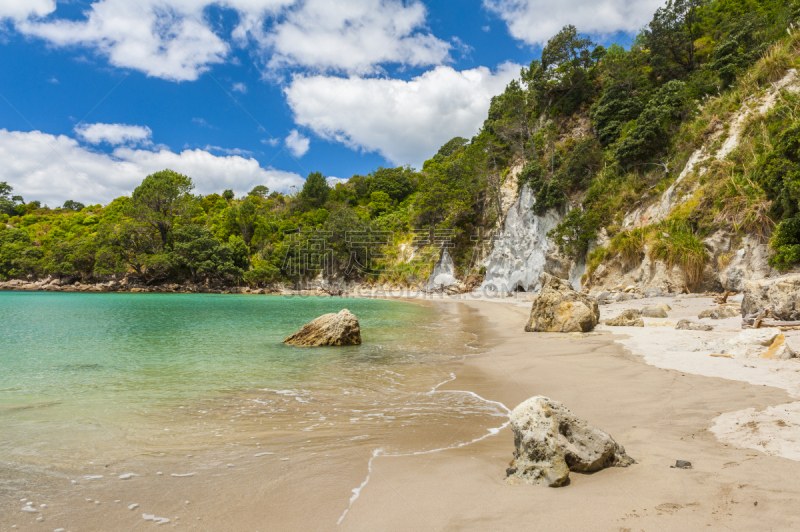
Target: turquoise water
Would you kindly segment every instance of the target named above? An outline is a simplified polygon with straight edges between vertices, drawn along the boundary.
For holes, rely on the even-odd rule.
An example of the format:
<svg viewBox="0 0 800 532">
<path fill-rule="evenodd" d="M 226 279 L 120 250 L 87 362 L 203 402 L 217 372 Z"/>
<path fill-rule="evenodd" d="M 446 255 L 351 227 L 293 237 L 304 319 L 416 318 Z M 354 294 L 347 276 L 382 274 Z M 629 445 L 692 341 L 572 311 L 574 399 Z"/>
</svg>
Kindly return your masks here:
<svg viewBox="0 0 800 532">
<path fill-rule="evenodd" d="M 138 452 L 204 448 L 252 438 L 264 438 L 265 421 L 269 424 L 269 441 L 304 442 L 311 436 L 332 441 L 369 432 L 376 439 L 404 426 L 420 431 L 429 420 L 431 426 L 481 415 L 496 416 L 495 408 L 469 395 L 431 393 L 433 387 L 452 377 L 441 369 L 441 362 L 463 355 L 464 345 L 475 337 L 459 331 L 435 309 L 397 301 L 331 298 L 196 294 L 94 294 L 26 292 L 0 292 L 0 426 L 4 426 L 0 452 L 20 464 L 113 458 L 114 449 Z M 363 345 L 331 348 L 301 348 L 282 345 L 283 339 L 317 316 L 347 308 L 360 319 Z"/>
<path fill-rule="evenodd" d="M 433 320 L 433 311 L 420 306 L 381 300 L 224 295 L 168 294 L 97 294 L 0 292 L 0 366 L 0 406 L 74 396 L 79 399 L 110 398 L 149 405 L 256 388 L 305 386 L 318 379 L 322 385 L 350 385 L 337 370 L 344 366 L 401 364 L 410 353 L 421 353 L 415 324 Z M 359 317 L 363 333 L 363 346 L 335 348 L 299 348 L 282 345 L 283 339 L 317 316 L 347 308 Z"/>
</svg>

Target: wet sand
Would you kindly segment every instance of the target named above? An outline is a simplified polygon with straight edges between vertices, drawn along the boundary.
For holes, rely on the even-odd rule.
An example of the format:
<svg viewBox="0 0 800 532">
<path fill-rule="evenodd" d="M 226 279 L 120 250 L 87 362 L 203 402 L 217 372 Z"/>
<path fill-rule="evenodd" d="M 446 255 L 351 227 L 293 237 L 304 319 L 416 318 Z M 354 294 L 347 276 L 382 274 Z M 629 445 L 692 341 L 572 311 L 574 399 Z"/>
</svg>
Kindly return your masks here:
<svg viewBox="0 0 800 532">
<path fill-rule="evenodd" d="M 317 530 L 647 530 L 791 530 L 800 526 L 800 516 L 795 502 L 800 494 L 800 462 L 722 443 L 709 431 L 718 415 L 751 407 L 760 410 L 790 401 L 786 390 L 658 368 L 629 353 L 608 332 L 579 339 L 564 334 L 523 333 L 529 306 L 463 299 L 426 302 L 458 317 L 462 326 L 492 350 L 442 365 L 443 384 L 437 390 L 468 391 L 511 408 L 533 395 L 545 395 L 565 403 L 577 415 L 611 434 L 638 463 L 628 468 L 610 469 L 589 475 L 572 473 L 569 486 L 556 489 L 505 483 L 504 476 L 514 445 L 508 426 L 493 436 L 482 426 L 443 419 L 441 423 L 395 428 L 393 446 L 376 455 L 376 442 L 343 434 L 340 440 L 315 449 L 316 442 L 293 442 L 291 451 L 267 446 L 271 433 L 253 439 L 262 443 L 232 442 L 212 459 L 173 455 L 161 457 L 137 455 L 114 464 L 95 464 L 76 476 L 46 477 L 48 496 L 18 486 L 37 486 L 36 472 L 9 471 L 0 462 L 0 530 L 22 530 L 142 530 L 158 525 L 141 514 L 171 519 L 159 528 L 218 531 Z M 480 438 L 477 442 L 442 451 L 413 454 L 414 450 L 432 449 L 431 442 L 464 443 Z M 49 506 L 35 513 L 21 511 L 25 498 Z M 693 462 L 693 470 L 670 469 L 677 458 Z M 130 471 L 140 475 L 123 481 L 117 477 Z M 123 450 L 127 444 L 123 438 L 115 442 Z M 86 479 L 92 475 L 104 475 L 104 479 Z"/>
<path fill-rule="evenodd" d="M 587 475 L 572 473 L 570 486 L 555 489 L 523 485 L 511 486 L 504 481 L 504 472 L 514 447 L 510 428 L 473 445 L 433 454 L 373 460 L 371 479 L 339 528 L 343 530 L 590 530 L 608 531 L 671 530 L 792 530 L 800 527 L 800 515 L 795 502 L 800 494 L 800 462 L 720 443 L 709 429 L 719 414 L 753 407 L 759 410 L 787 402 L 787 393 L 779 389 L 653 367 L 612 341 L 611 334 L 572 339 L 563 334 L 522 333 L 528 308 L 491 302 L 464 300 L 458 303 L 437 303 L 459 313 L 471 328 L 496 345 L 490 354 L 466 359 L 456 371 L 457 379 L 447 386 L 469 390 L 512 407 L 537 393 L 562 401 L 580 417 L 611 434 L 638 463 L 628 468 L 614 468 Z M 672 469 L 676 459 L 692 461 L 693 470 Z"/>
</svg>

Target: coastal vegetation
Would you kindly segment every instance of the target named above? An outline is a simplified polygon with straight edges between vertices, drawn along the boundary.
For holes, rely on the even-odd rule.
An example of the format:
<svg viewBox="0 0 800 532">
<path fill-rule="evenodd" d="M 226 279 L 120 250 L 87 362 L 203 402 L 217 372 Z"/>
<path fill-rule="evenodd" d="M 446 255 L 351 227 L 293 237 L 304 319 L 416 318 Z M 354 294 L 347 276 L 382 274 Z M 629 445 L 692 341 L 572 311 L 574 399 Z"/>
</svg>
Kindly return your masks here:
<svg viewBox="0 0 800 532">
<path fill-rule="evenodd" d="M 320 172 L 310 173 L 302 189 L 282 194 L 261 185 L 238 199 L 232 191 L 196 196 L 191 178 L 167 169 L 145 177 L 132 194 L 105 205 L 85 205 L 73 200 L 54 208 L 15 195 L 10 185 L 0 182 L 0 279 L 51 275 L 85 280 L 125 274 L 147 283 L 180 282 L 264 285 L 280 281 L 297 282 L 326 270 L 330 277 L 411 284 L 427 278 L 436 246 L 449 246 L 459 277 L 477 273 L 474 243 L 502 217 L 503 182 L 514 177 L 536 195 L 535 214 L 559 209 L 563 220 L 551 235 L 563 255 L 586 262 L 590 273 L 604 261 L 617 257 L 630 265 L 648 256 L 684 270 L 690 283 L 697 280 L 710 259 L 702 240 L 721 228 L 738 238 L 749 235 L 772 246 L 771 265 L 785 271 L 800 260 L 800 97 L 788 90 L 780 91 L 774 106 L 765 114 L 752 114 L 740 131 L 737 146 L 721 160 L 701 161 L 686 179 L 676 180 L 694 151 L 703 146 L 713 152 L 730 136 L 733 116 L 799 64 L 800 49 L 800 2 L 779 0 L 669 0 L 627 47 L 597 45 L 572 26 L 565 26 L 492 102 L 482 128 L 474 138 L 453 138 L 419 168 L 380 168 L 332 186 Z M 634 229 L 622 227 L 624 214 L 655 201 L 672 185 L 691 197 L 658 223 Z M 323 264 L 309 269 L 306 256 L 314 241 L 325 241 L 319 249 Z M 599 233 L 609 236 L 606 244 L 593 250 Z M 402 252 L 416 246 L 421 253 Z"/>
</svg>

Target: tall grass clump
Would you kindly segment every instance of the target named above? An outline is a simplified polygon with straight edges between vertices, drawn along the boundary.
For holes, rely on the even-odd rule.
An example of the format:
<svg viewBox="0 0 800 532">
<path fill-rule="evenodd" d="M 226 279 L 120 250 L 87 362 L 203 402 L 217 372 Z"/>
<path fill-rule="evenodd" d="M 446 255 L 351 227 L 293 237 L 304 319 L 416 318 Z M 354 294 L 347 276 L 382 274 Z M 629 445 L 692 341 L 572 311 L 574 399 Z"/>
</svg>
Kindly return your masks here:
<svg viewBox="0 0 800 532">
<path fill-rule="evenodd" d="M 620 232 L 611 239 L 609 246 L 610 253 L 614 255 L 618 255 L 624 264 L 629 267 L 641 261 L 644 256 L 647 232 L 643 227 Z"/>
<path fill-rule="evenodd" d="M 588 277 L 592 276 L 601 263 L 605 261 L 609 254 L 609 248 L 604 246 L 596 249 L 587 254 L 586 259 L 587 273 Z"/>
<path fill-rule="evenodd" d="M 655 233 L 650 250 L 650 259 L 659 260 L 665 263 L 671 268 L 678 265 L 686 276 L 688 285 L 693 287 L 701 280 L 704 268 L 709 259 L 709 255 L 702 240 L 694 234 L 684 221 L 668 221 L 660 226 Z"/>
<path fill-rule="evenodd" d="M 770 48 L 755 65 L 753 71 L 753 78 L 758 84 L 773 83 L 783 78 L 787 71 L 794 66 L 795 62 L 793 57 L 789 48 L 782 43 L 778 43 Z"/>
</svg>

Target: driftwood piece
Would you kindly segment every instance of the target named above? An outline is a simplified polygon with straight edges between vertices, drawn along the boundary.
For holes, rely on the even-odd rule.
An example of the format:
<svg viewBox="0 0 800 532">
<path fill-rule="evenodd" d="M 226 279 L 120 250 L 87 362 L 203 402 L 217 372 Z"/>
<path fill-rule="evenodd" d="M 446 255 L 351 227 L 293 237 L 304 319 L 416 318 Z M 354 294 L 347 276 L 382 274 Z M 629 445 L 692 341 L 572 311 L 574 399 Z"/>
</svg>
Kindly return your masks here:
<svg viewBox="0 0 800 532">
<path fill-rule="evenodd" d="M 731 293 L 730 291 L 725 291 L 725 293 L 720 296 L 718 296 L 714 298 L 714 302 L 721 305 L 727 303 L 727 300 Z"/>
<path fill-rule="evenodd" d="M 711 357 L 720 357 L 729 358 L 733 358 L 732 355 L 726 354 L 710 354 Z"/>
</svg>

